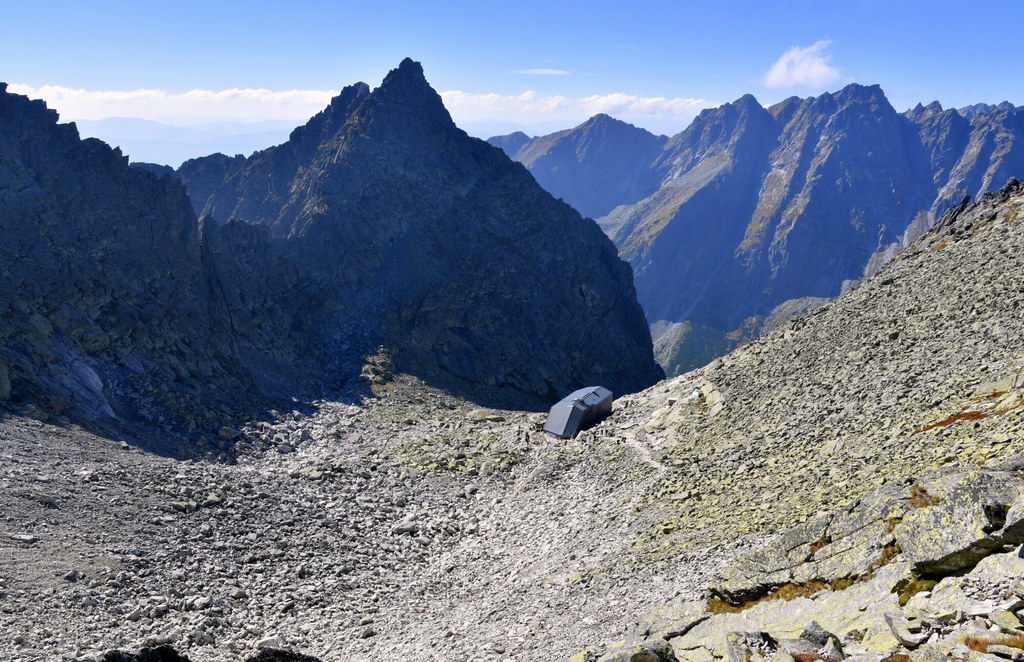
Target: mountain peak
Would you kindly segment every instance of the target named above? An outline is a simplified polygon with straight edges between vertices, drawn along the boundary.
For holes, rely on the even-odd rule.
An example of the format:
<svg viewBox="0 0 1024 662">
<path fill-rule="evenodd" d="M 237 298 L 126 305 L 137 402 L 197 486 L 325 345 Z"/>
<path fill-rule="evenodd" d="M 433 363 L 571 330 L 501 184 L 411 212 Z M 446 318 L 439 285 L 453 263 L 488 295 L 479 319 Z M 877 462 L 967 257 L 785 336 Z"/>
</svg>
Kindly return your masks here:
<svg viewBox="0 0 1024 662">
<path fill-rule="evenodd" d="M 597 113 L 575 128 L 584 130 L 605 128 L 612 129 L 619 127 L 624 128 L 636 128 L 631 125 L 623 121 L 604 113 Z"/>
<path fill-rule="evenodd" d="M 390 71 L 376 90 L 371 93 L 372 106 L 379 109 L 385 107 L 404 110 L 399 112 L 409 112 L 422 117 L 440 118 L 443 124 L 452 123 L 450 116 L 441 98 L 426 80 L 421 64 L 406 57 L 396 69 Z"/>
<path fill-rule="evenodd" d="M 832 95 L 836 100 L 840 99 L 880 101 L 888 101 L 879 84 L 865 85 L 857 83 L 851 83 Z"/>
<path fill-rule="evenodd" d="M 396 88 L 411 90 L 418 88 L 425 88 L 432 89 L 427 81 L 421 64 L 409 58 L 404 58 L 396 69 L 391 70 L 386 76 L 378 89 L 385 90 Z"/>
<path fill-rule="evenodd" d="M 411 74 L 417 74 L 422 78 L 424 78 L 424 74 L 422 64 L 407 57 L 400 62 L 397 71 L 404 72 Z"/>
</svg>

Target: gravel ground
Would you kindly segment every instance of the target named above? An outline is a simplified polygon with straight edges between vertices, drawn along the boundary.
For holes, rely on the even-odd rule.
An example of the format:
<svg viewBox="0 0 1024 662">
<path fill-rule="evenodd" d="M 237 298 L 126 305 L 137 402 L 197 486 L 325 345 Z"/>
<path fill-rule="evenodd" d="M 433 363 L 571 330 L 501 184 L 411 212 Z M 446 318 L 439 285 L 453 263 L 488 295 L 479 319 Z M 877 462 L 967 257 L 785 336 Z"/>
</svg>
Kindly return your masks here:
<svg viewBox="0 0 1024 662">
<path fill-rule="evenodd" d="M 13 414 L 0 423 L 0 507 L 4 512 L 0 536 L 0 657 L 12 660 L 87 659 L 109 649 L 170 642 L 196 660 L 242 660 L 264 646 L 282 646 L 330 660 L 413 659 L 537 660 L 567 658 L 585 646 L 621 637 L 643 610 L 667 598 L 698 598 L 716 570 L 743 549 L 743 545 L 693 550 L 669 563 L 639 563 L 631 545 L 657 521 L 635 498 L 662 476 L 646 447 L 602 435 L 611 421 L 572 441 L 553 440 L 536 431 L 538 415 L 481 410 L 402 376 L 362 406 L 323 401 L 314 415 L 286 414 L 239 432 L 236 463 L 172 459 L 138 449 L 144 442 L 103 439 L 72 425 L 56 426 Z"/>
</svg>

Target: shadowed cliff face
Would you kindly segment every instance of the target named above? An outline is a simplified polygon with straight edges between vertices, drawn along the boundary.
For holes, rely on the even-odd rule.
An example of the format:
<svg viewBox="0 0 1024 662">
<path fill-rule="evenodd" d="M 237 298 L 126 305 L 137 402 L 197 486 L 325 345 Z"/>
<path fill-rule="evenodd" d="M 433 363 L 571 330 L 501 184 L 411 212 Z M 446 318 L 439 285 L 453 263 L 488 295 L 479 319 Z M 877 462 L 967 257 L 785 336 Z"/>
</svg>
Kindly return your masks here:
<svg viewBox="0 0 1024 662">
<path fill-rule="evenodd" d="M 208 178 L 192 174 L 212 171 L 220 156 L 185 163 L 179 173 L 192 193 L 195 208 L 224 215 L 211 243 L 219 253 L 218 267 L 238 275 L 246 271 L 233 256 L 234 234 L 253 232 L 239 222 L 266 228 L 267 260 L 252 274 L 269 294 L 259 300 L 279 302 L 288 319 L 316 320 L 303 342 L 321 347 L 351 344 L 352 333 L 336 333 L 358 325 L 359 352 L 383 345 L 398 368 L 483 398 L 511 399 L 524 404 L 548 401 L 580 384 L 601 383 L 623 393 L 650 384 L 662 375 L 651 358 L 649 335 L 632 287 L 630 270 L 598 227 L 543 191 L 523 168 L 509 161 L 501 151 L 458 130 L 417 64 L 408 59 L 371 93 L 361 84 L 345 89 L 329 108 L 292 134 L 291 140 L 227 168 L 222 182 L 205 200 L 196 196 L 211 189 Z M 237 310 L 242 329 L 266 315 L 257 308 Z M 256 183 L 271 180 L 275 194 L 256 199 L 251 193 L 268 189 Z M 225 289 L 252 290 L 252 284 L 243 279 Z"/>
<path fill-rule="evenodd" d="M 4 293 L 0 323 L 0 399 L 35 402 L 49 411 L 94 421 L 108 420 L 127 410 L 155 421 L 162 414 L 184 421 L 217 421 L 230 394 L 250 387 L 248 375 L 236 359 L 233 339 L 203 270 L 194 216 L 182 186 L 175 180 L 128 168 L 127 159 L 98 140 L 80 140 L 75 125 L 57 125 L 57 114 L 38 101 L 7 93 L 5 84 L 0 90 L 0 290 Z"/>
<path fill-rule="evenodd" d="M 597 117 L 577 128 L 524 142 L 514 134 L 491 140 L 511 150 L 545 187 L 583 209 L 599 191 L 609 212 L 598 221 L 633 266 L 639 299 L 652 326 L 659 363 L 672 373 L 693 369 L 758 334 L 767 320 L 839 293 L 846 282 L 872 272 L 965 196 L 998 188 L 1011 176 L 1024 174 L 1023 114 L 1009 104 L 944 111 L 937 102 L 900 114 L 893 109 L 878 86 L 851 85 L 837 92 L 806 99 L 791 98 L 765 110 L 751 95 L 704 112 L 685 130 L 643 159 L 637 156 L 650 148 L 649 139 L 621 132 L 619 142 L 604 140 L 602 150 L 593 150 L 595 127 L 614 122 Z M 619 187 L 596 175 L 598 163 L 618 163 L 601 172 L 615 174 Z M 646 185 L 626 191 L 621 187 L 640 181 Z"/>
</svg>

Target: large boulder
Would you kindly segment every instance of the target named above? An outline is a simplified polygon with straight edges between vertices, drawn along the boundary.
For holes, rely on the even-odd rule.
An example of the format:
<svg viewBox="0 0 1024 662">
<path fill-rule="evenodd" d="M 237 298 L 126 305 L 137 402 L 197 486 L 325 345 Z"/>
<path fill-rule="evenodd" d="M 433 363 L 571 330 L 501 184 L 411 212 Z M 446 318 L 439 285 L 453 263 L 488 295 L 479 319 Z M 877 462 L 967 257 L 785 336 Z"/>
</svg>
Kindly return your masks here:
<svg viewBox="0 0 1024 662">
<path fill-rule="evenodd" d="M 724 570 L 720 582 L 712 588 L 713 593 L 728 602 L 735 604 L 765 596 L 782 587 L 789 585 L 807 586 L 815 582 L 826 585 L 842 580 L 854 580 L 868 575 L 892 560 L 896 553 L 893 528 L 906 511 L 913 489 L 907 485 L 890 484 L 883 487 L 837 513 L 823 513 L 785 532 L 765 545 L 741 556 Z"/>
<path fill-rule="evenodd" d="M 895 530 L 896 538 L 905 560 L 913 564 L 915 571 L 922 574 L 943 575 L 973 567 L 982 559 L 1002 549 L 1004 545 L 1015 545 L 1024 542 L 1024 481 L 1017 474 L 974 471 L 963 475 L 954 475 L 923 483 L 924 488 L 933 498 L 908 510 Z"/>
</svg>

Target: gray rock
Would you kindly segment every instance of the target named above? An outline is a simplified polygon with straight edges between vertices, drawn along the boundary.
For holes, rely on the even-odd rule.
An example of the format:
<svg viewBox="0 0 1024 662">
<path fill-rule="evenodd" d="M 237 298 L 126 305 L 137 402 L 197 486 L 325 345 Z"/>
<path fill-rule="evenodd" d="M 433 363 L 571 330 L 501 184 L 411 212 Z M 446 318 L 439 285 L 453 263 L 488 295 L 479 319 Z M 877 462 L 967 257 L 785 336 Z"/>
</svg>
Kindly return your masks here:
<svg viewBox="0 0 1024 662">
<path fill-rule="evenodd" d="M 778 643 L 770 634 L 763 632 L 729 632 L 726 637 L 726 655 L 729 662 L 751 662 L 755 660 L 761 660 L 770 659 L 778 649 Z"/>
<path fill-rule="evenodd" d="M 410 519 L 406 519 L 395 525 L 392 530 L 396 535 L 409 534 L 416 534 L 420 529 L 420 525 L 414 520 Z"/>
<path fill-rule="evenodd" d="M 655 639 L 645 642 L 639 646 L 637 650 L 630 655 L 629 662 L 679 662 L 671 646 L 667 641 Z"/>
<path fill-rule="evenodd" d="M 1022 624 L 1018 617 L 1013 613 L 1009 611 L 995 611 L 988 615 L 989 620 L 1003 630 L 1010 633 L 1022 634 Z"/>
<path fill-rule="evenodd" d="M 820 648 L 825 647 L 828 643 L 832 642 L 838 646 L 840 640 L 833 634 L 823 629 L 817 621 L 813 620 L 807 624 L 801 633 L 800 638 L 805 640 Z"/>
<path fill-rule="evenodd" d="M 284 641 L 282 637 L 278 635 L 272 635 L 263 638 L 257 641 L 256 646 L 259 649 L 270 649 L 279 648 L 284 645 Z"/>
<path fill-rule="evenodd" d="M 987 652 L 994 656 L 1016 662 L 1024 662 L 1024 651 L 1020 648 L 996 644 L 987 646 Z"/>
<path fill-rule="evenodd" d="M 910 509 L 895 530 L 896 539 L 906 559 L 914 564 L 916 571 L 927 574 L 945 574 L 972 567 L 981 559 L 999 550 L 1010 541 L 1003 539 L 1000 530 L 1006 523 L 1006 516 L 1012 505 L 1021 500 L 1020 490 L 1024 483 L 1013 475 L 976 472 L 956 477 L 956 484 L 943 485 L 939 503 Z M 1015 521 L 1009 529 L 1014 540 L 1020 525 Z"/>
<path fill-rule="evenodd" d="M 898 614 L 886 613 L 885 620 L 893 636 L 899 641 L 901 645 L 908 649 L 913 650 L 928 640 L 930 633 L 911 633 L 907 627 L 905 620 L 902 614 Z"/>
<path fill-rule="evenodd" d="M 37 536 L 30 534 L 9 534 L 8 537 L 11 540 L 25 544 L 32 544 L 38 542 L 39 538 Z"/>
</svg>

